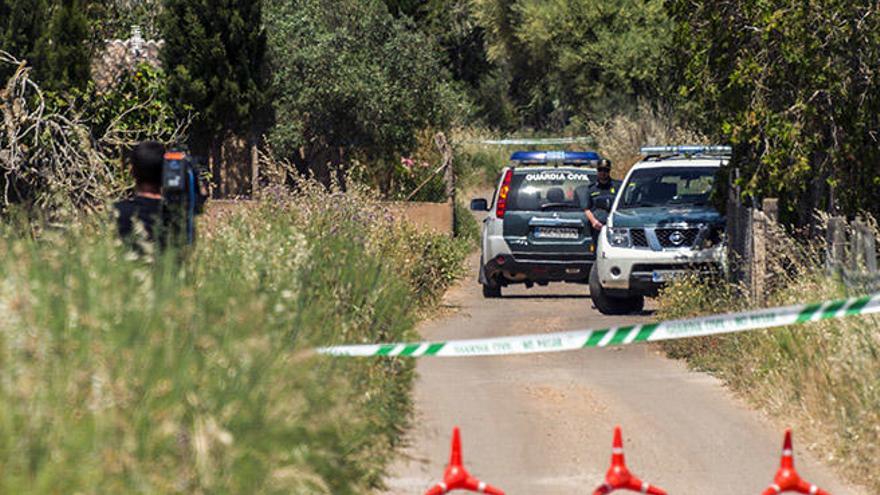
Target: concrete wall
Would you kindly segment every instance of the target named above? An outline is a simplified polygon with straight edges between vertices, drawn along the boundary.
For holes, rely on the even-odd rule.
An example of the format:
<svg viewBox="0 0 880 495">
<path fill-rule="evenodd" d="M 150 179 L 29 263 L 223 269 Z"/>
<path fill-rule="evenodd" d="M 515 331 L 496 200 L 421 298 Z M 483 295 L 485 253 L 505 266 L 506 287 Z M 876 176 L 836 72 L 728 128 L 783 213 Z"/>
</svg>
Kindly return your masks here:
<svg viewBox="0 0 880 495">
<path fill-rule="evenodd" d="M 451 235 L 453 234 L 453 207 L 451 202 L 442 203 L 422 202 L 404 202 L 386 202 L 382 204 L 395 214 L 413 225 L 420 230 Z M 220 200 L 212 199 L 206 205 L 206 214 L 199 222 L 209 226 L 214 222 L 238 208 L 246 207 L 255 203 L 249 200 Z"/>
<path fill-rule="evenodd" d="M 425 202 L 388 202 L 384 203 L 390 210 L 421 230 L 453 235 L 453 204 L 450 202 L 441 203 Z"/>
</svg>

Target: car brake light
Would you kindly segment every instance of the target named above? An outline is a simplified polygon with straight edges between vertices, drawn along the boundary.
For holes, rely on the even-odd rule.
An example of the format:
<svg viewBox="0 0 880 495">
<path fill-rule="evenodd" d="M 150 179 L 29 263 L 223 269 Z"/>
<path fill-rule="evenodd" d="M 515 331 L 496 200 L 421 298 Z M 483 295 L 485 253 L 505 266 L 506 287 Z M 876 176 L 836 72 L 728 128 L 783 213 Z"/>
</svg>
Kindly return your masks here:
<svg viewBox="0 0 880 495">
<path fill-rule="evenodd" d="M 500 190 L 499 188 L 498 199 L 496 209 L 496 218 L 503 218 L 507 207 L 507 202 L 513 173 L 513 169 L 508 169 L 505 174 Z"/>
</svg>

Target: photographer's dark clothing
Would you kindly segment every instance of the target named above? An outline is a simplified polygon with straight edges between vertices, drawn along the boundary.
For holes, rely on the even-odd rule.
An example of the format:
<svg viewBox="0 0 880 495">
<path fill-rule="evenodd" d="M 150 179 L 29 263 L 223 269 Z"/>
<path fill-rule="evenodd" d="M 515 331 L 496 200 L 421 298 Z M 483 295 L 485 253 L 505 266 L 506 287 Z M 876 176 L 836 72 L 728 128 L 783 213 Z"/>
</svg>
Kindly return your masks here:
<svg viewBox="0 0 880 495">
<path fill-rule="evenodd" d="M 139 222 L 144 228 L 147 241 L 155 242 L 159 235 L 158 231 L 161 221 L 163 208 L 161 199 L 157 199 L 135 196 L 134 198 L 120 201 L 113 205 L 117 213 L 117 229 L 121 238 L 131 240 L 135 230 L 135 223 Z"/>
<path fill-rule="evenodd" d="M 587 199 L 586 209 L 591 211 L 594 217 L 603 224 L 607 223 L 609 211 L 602 209 L 595 208 L 594 204 L 597 199 L 607 196 L 611 198 L 612 202 L 620 187 L 622 182 L 615 180 L 610 180 L 605 183 L 596 182 L 590 186 Z M 599 232 L 590 225 L 593 239 L 597 246 Z"/>
<path fill-rule="evenodd" d="M 136 250 L 143 253 L 142 243 L 156 244 L 161 251 L 170 245 L 182 246 L 186 243 L 185 230 L 185 219 L 182 211 L 178 208 L 169 207 L 163 200 L 135 196 L 134 198 L 120 201 L 114 204 L 117 215 L 117 229 L 121 238 L 127 242 Z"/>
</svg>

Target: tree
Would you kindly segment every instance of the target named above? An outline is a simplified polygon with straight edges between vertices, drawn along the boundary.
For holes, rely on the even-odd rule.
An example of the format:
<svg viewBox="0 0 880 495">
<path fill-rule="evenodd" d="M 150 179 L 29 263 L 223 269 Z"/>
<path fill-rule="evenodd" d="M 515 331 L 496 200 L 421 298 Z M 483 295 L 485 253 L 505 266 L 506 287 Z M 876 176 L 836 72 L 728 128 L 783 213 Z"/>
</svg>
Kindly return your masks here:
<svg viewBox="0 0 880 495">
<path fill-rule="evenodd" d="M 32 61 L 35 55 L 35 49 L 38 41 L 43 35 L 49 11 L 47 0 L 0 0 L 0 49 L 6 51 L 17 58 Z M 11 75 L 14 69 L 7 64 L 2 64 L 0 75 L 4 81 Z"/>
<path fill-rule="evenodd" d="M 107 0 L 100 2 L 92 2 L 89 11 L 89 16 L 92 21 L 94 35 L 98 42 L 106 39 L 119 38 L 127 38 L 131 31 L 131 26 L 136 25 L 140 27 L 144 38 L 152 40 L 161 36 L 159 20 L 163 11 L 163 0 Z"/>
<path fill-rule="evenodd" d="M 166 0 L 161 20 L 164 42 L 162 61 L 169 78 L 169 90 L 183 117 L 193 108 L 197 113 L 191 127 L 190 145 L 195 152 L 210 155 L 213 162 L 216 185 L 225 187 L 224 177 L 250 175 L 221 161 L 225 143 L 230 146 L 237 136 L 253 143 L 264 121 L 266 98 L 266 36 L 262 24 L 262 1 L 235 0 L 219 3 L 208 0 Z"/>
<path fill-rule="evenodd" d="M 780 197 L 785 218 L 800 224 L 812 223 L 814 209 L 853 214 L 863 209 L 880 214 L 880 82 L 874 69 L 880 64 L 880 6 L 855 0 L 810 0 L 794 4 L 783 0 L 754 3 L 746 0 L 705 2 L 697 5 L 683 0 L 669 3 L 677 23 L 675 51 L 683 76 L 679 90 L 684 99 L 683 108 L 709 135 L 735 143 L 735 165 L 740 167 L 744 194 L 757 197 Z"/>
<path fill-rule="evenodd" d="M 34 78 L 45 90 L 66 91 L 72 89 L 84 90 L 90 78 L 91 47 L 89 43 L 89 21 L 85 14 L 88 2 L 77 0 L 1 0 L 0 5 L 0 48 L 34 68 Z M 11 76 L 13 69 L 7 64 L 0 66 L 0 77 L 4 80 Z"/>
<path fill-rule="evenodd" d="M 380 0 L 274 0 L 267 2 L 266 20 L 273 73 L 273 104 L 276 121 L 269 138 L 276 153 L 295 162 L 302 172 L 316 172 L 322 179 L 329 179 L 328 163 L 340 165 L 352 158 L 361 158 L 373 168 L 374 176 L 390 176 L 390 169 L 415 147 L 418 131 L 428 128 L 442 128 L 448 125 L 457 103 L 447 82 L 448 77 L 442 67 L 438 47 L 404 20 L 395 19 Z M 387 185 L 388 180 L 378 179 L 379 183 Z"/>
<path fill-rule="evenodd" d="M 48 29 L 37 42 L 33 64 L 38 79 L 45 89 L 60 91 L 75 89 L 84 90 L 90 79 L 91 50 L 87 41 L 89 37 L 89 23 L 85 13 L 85 2 L 78 0 L 62 0 L 53 7 Z"/>
<path fill-rule="evenodd" d="M 639 98 L 657 98 L 662 92 L 664 75 L 668 68 L 665 62 L 673 26 L 668 17 L 662 0 L 609 0 L 602 2 L 587 0 L 477 0 L 477 15 L 487 34 L 489 56 L 495 63 L 508 68 L 511 75 L 510 94 L 523 115 L 525 124 L 537 127 L 562 128 L 573 118 L 590 119 L 600 115 L 632 108 Z"/>
</svg>

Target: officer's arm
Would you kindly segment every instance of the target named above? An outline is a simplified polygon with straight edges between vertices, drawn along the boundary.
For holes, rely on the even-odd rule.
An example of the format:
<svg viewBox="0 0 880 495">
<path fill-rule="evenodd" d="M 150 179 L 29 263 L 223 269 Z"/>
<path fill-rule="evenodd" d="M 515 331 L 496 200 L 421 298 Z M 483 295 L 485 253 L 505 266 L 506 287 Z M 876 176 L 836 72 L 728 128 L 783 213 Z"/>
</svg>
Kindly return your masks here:
<svg viewBox="0 0 880 495">
<path fill-rule="evenodd" d="M 590 222 L 591 226 L 597 230 L 600 230 L 602 225 L 594 215 L 590 209 L 586 209 L 585 213 L 589 222 Z M 599 225 L 597 228 L 597 224 Z"/>
<path fill-rule="evenodd" d="M 594 206 L 593 195 L 592 189 L 588 194 L 588 199 L 587 197 L 586 205 L 585 214 L 591 226 L 599 230 L 596 226 L 597 223 L 599 223 L 597 219 L 593 214 L 591 210 Z"/>
</svg>

